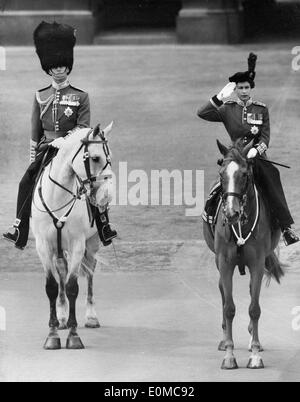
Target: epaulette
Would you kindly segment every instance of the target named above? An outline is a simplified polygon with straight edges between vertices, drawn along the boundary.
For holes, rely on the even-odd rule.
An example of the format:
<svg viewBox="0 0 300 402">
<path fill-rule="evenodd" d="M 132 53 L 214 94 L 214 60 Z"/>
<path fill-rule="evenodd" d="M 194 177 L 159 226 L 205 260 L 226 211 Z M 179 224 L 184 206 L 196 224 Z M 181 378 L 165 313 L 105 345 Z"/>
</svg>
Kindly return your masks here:
<svg viewBox="0 0 300 402">
<path fill-rule="evenodd" d="M 80 92 L 84 93 L 85 91 L 82 90 L 71 85 L 70 84 L 70 88 L 74 89 Z"/>
<path fill-rule="evenodd" d="M 238 103 L 234 100 L 229 100 L 225 102 L 223 103 L 225 104 L 234 104 Z"/>
<path fill-rule="evenodd" d="M 38 92 L 42 92 L 50 88 L 52 86 L 50 85 L 46 87 L 38 90 Z"/>
<path fill-rule="evenodd" d="M 261 102 L 257 101 L 255 101 L 251 102 L 255 105 L 265 107 L 266 109 L 267 105 Z"/>
</svg>

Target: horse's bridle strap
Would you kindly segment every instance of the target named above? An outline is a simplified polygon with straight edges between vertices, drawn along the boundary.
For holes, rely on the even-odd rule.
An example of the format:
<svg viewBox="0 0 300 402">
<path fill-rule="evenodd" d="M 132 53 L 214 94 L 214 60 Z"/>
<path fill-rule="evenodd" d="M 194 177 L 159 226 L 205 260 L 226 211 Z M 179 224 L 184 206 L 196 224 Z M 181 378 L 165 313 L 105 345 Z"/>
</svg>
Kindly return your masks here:
<svg viewBox="0 0 300 402">
<path fill-rule="evenodd" d="M 243 194 L 241 194 L 234 192 L 225 192 L 222 197 L 224 199 L 225 199 L 230 196 L 236 197 L 237 198 L 241 200 L 242 200 L 243 196 Z"/>
</svg>

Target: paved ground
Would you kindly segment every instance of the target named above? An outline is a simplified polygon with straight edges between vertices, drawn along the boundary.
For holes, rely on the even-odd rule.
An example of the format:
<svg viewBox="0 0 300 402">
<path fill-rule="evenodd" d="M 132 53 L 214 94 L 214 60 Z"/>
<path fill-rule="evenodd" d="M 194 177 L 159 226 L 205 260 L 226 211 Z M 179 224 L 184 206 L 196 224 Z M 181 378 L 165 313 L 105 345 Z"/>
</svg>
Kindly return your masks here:
<svg viewBox="0 0 300 402">
<path fill-rule="evenodd" d="M 220 300 L 217 290 L 217 276 L 210 257 L 201 242 L 191 243 L 180 247 L 176 253 L 171 253 L 171 264 L 169 268 L 157 266 L 143 271 L 98 271 L 95 284 L 98 312 L 102 327 L 98 330 L 78 329 L 87 349 L 81 351 L 43 351 L 42 345 L 47 334 L 47 315 L 48 305 L 43 291 L 44 279 L 40 273 L 6 273 L 1 275 L 0 290 L 0 304 L 5 305 L 7 312 L 7 331 L 1 334 L 1 381 L 12 381 L 274 381 L 299 381 L 299 332 L 293 331 L 291 308 L 298 304 L 299 298 L 299 272 L 290 272 L 280 287 L 273 283 L 270 288 L 264 288 L 262 297 L 261 340 L 266 350 L 263 354 L 266 369 L 259 371 L 250 371 L 246 369 L 249 354 L 246 348 L 248 343 L 247 326 L 248 322 L 247 311 L 249 302 L 247 284 L 249 279 L 236 276 L 235 285 L 235 298 L 237 306 L 237 314 L 234 325 L 234 333 L 236 344 L 236 357 L 241 369 L 230 373 L 220 370 L 223 353 L 216 350 L 221 335 L 220 324 Z M 79 322 L 84 323 L 84 285 L 81 281 L 81 295 L 78 305 Z M 64 346 L 67 333 L 62 332 L 61 337 Z"/>
<path fill-rule="evenodd" d="M 99 380 L 104 381 L 201 381 L 205 380 L 240 381 L 274 381 L 299 380 L 299 332 L 292 329 L 292 307 L 299 305 L 299 248 L 281 249 L 281 258 L 288 266 L 289 271 L 280 287 L 274 284 L 263 292 L 262 300 L 261 339 L 266 349 L 263 355 L 266 369 L 258 372 L 246 371 L 248 335 L 246 330 L 248 322 L 248 279 L 235 276 L 235 299 L 238 311 L 235 323 L 236 354 L 241 370 L 229 373 L 219 370 L 223 356 L 216 349 L 220 336 L 220 299 L 217 288 L 217 277 L 212 256 L 203 245 L 199 217 L 187 218 L 183 207 L 125 207 L 117 206 L 110 212 L 122 238 L 115 244 L 120 266 L 119 268 L 112 249 L 101 251 L 95 286 L 99 316 L 103 327 L 96 331 L 79 330 L 87 350 L 77 352 L 61 351 L 51 353 L 41 350 L 47 333 L 48 305 L 44 291 L 44 281 L 32 238 L 27 251 L 21 253 L 0 240 L 0 303 L 7 311 L 7 330 L 0 333 L 0 381 L 67 381 Z M 195 115 L 197 108 L 226 83 L 229 74 L 246 67 L 245 61 L 250 50 L 259 52 L 256 98 L 269 103 L 272 121 L 273 137 L 270 158 L 291 164 L 294 169 L 282 172 L 288 200 L 299 229 L 300 216 L 299 193 L 299 142 L 294 140 L 298 135 L 299 86 L 297 73 L 291 71 L 291 49 L 294 43 L 276 45 L 221 47 L 216 46 L 190 47 L 174 46 L 77 48 L 72 83 L 89 91 L 92 101 L 93 125 L 100 120 L 104 125 L 114 118 L 115 126 L 111 141 L 116 169 L 119 161 L 128 161 L 128 169 L 182 169 L 204 169 L 206 190 L 216 174 L 216 138 L 229 142 L 222 126 L 201 122 Z M 47 85 L 47 79 L 41 72 L 32 48 L 8 49 L 7 72 L 0 71 L 1 146 L 0 151 L 0 230 L 6 230 L 14 215 L 17 183 L 28 162 L 29 117 L 34 89 Z M 83 283 L 78 309 L 81 325 L 84 317 Z"/>
</svg>

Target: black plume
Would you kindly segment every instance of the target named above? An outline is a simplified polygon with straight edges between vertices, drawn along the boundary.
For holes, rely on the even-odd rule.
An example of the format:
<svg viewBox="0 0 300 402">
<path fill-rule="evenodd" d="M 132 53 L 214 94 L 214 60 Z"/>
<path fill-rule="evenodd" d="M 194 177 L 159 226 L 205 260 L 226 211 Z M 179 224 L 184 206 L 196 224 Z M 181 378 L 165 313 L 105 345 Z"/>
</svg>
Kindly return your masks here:
<svg viewBox="0 0 300 402">
<path fill-rule="evenodd" d="M 257 55 L 251 52 L 249 55 L 248 60 L 248 69 L 249 75 L 252 80 L 254 80 L 256 74 L 255 69 L 256 67 Z"/>
</svg>

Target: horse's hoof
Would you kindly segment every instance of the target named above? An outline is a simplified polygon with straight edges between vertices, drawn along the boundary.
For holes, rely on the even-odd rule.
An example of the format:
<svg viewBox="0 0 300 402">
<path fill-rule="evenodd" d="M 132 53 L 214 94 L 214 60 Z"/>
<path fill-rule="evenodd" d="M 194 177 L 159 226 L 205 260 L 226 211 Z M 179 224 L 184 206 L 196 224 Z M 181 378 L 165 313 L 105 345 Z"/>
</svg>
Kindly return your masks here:
<svg viewBox="0 0 300 402">
<path fill-rule="evenodd" d="M 258 356 L 254 356 L 250 357 L 247 367 L 247 368 L 252 369 L 263 369 L 264 367 L 263 361 L 261 357 L 257 355 Z"/>
<path fill-rule="evenodd" d="M 260 352 L 264 352 L 264 350 L 262 346 L 260 346 L 259 351 Z M 252 352 L 252 350 L 250 346 L 248 350 L 250 352 Z"/>
<path fill-rule="evenodd" d="M 44 345 L 44 349 L 47 350 L 57 350 L 61 349 L 61 342 L 59 337 L 57 336 L 49 336 L 46 340 L 45 344 Z"/>
<path fill-rule="evenodd" d="M 238 369 L 238 367 L 237 362 L 235 358 L 225 358 L 222 363 L 221 369 L 225 370 L 229 370 Z"/>
<path fill-rule="evenodd" d="M 79 336 L 74 336 L 72 335 L 67 338 L 66 349 L 71 349 L 76 350 L 85 349 L 85 348 Z"/>
<path fill-rule="evenodd" d="M 88 328 L 92 329 L 99 328 L 100 328 L 100 324 L 97 318 L 88 318 L 85 324 L 85 327 Z"/>
<path fill-rule="evenodd" d="M 221 341 L 218 347 L 218 351 L 226 351 L 225 342 L 226 341 Z"/>
</svg>

